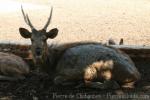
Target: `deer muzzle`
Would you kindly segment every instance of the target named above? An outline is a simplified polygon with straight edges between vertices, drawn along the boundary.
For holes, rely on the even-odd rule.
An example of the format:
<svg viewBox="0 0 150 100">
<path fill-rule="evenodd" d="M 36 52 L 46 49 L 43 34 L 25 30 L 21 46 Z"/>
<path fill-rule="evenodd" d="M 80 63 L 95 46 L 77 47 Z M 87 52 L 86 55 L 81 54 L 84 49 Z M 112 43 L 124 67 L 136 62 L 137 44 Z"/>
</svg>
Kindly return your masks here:
<svg viewBox="0 0 150 100">
<path fill-rule="evenodd" d="M 35 49 L 35 55 L 34 55 L 36 62 L 41 62 L 42 60 L 42 49 L 38 47 L 38 48 Z"/>
<path fill-rule="evenodd" d="M 42 49 L 40 48 L 36 48 L 35 53 L 36 51 L 36 56 L 41 56 L 42 54 Z"/>
</svg>

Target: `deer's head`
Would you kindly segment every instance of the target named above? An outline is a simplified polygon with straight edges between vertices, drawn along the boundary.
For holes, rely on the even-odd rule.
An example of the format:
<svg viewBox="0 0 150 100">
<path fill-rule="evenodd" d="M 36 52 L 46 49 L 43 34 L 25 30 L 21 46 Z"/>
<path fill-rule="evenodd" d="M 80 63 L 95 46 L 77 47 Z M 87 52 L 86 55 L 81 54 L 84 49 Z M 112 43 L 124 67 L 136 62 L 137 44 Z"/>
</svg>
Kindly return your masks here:
<svg viewBox="0 0 150 100">
<path fill-rule="evenodd" d="M 41 61 L 43 60 L 43 56 L 47 56 L 46 55 L 48 51 L 47 43 L 47 39 L 50 39 L 48 38 L 52 39 L 56 37 L 58 33 L 58 29 L 57 28 L 51 29 L 51 30 L 47 32 L 46 30 L 48 26 L 50 23 L 52 15 L 53 8 L 51 8 L 50 16 L 49 16 L 48 20 L 43 29 L 39 30 L 36 30 L 32 24 L 28 16 L 28 14 L 25 14 L 23 9 L 21 5 L 21 9 L 24 19 L 24 20 L 26 23 L 26 24 L 30 26 L 31 30 L 31 32 L 24 28 L 19 28 L 19 33 L 20 31 L 21 36 L 27 39 L 30 39 L 31 41 L 31 49 L 33 56 L 34 60 L 36 63 Z"/>
</svg>

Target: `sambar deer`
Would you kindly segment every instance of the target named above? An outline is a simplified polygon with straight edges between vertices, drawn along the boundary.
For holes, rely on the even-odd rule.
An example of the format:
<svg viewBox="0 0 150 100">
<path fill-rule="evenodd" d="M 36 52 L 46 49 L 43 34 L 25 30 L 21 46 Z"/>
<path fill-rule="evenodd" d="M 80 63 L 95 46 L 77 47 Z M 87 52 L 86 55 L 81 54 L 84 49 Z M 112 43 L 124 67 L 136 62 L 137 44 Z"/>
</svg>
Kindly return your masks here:
<svg viewBox="0 0 150 100">
<path fill-rule="evenodd" d="M 26 77 L 23 75 L 27 75 L 29 72 L 29 67 L 25 61 L 20 57 L 13 54 L 8 53 L 0 52 L 0 80 L 15 81 L 24 79 Z"/>
<path fill-rule="evenodd" d="M 51 21 L 52 13 L 53 9 L 51 9 L 50 15 L 46 24 L 43 29 L 39 30 L 36 30 L 31 23 L 31 22 L 27 14 L 25 15 L 23 8 L 21 6 L 21 10 L 25 21 L 27 25 L 29 25 L 31 29 L 31 32 L 24 28 L 19 28 L 20 33 L 22 37 L 31 39 L 31 46 L 33 58 L 34 62 L 47 72 L 52 74 L 52 72 L 55 76 L 53 80 L 55 85 L 63 85 L 61 86 L 68 85 L 79 84 L 80 81 L 86 87 L 103 89 L 112 88 L 118 88 L 118 86 L 125 87 L 133 87 L 135 82 L 140 79 L 140 74 L 130 57 L 124 53 L 116 49 L 106 46 L 103 45 L 99 43 L 71 43 L 54 46 L 48 46 L 47 41 L 48 38 L 52 39 L 56 37 L 58 33 L 58 29 L 56 28 L 50 30 L 50 31 L 46 32 L 46 30 Z"/>
</svg>

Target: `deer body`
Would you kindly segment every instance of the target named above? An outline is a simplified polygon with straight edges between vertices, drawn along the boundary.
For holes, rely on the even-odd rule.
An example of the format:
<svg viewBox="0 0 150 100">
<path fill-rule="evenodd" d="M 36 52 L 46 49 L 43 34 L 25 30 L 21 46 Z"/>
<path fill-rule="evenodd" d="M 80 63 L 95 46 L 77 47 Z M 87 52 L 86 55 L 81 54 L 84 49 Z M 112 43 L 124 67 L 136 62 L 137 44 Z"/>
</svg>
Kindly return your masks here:
<svg viewBox="0 0 150 100">
<path fill-rule="evenodd" d="M 100 86 L 101 85 L 97 85 L 97 83 L 93 81 L 101 82 L 110 81 L 108 82 L 117 81 L 115 82 L 120 84 L 118 85 L 124 86 L 124 87 L 130 83 L 134 84 L 134 82 L 140 79 L 140 74 L 132 61 L 127 55 L 113 48 L 108 47 L 98 44 L 90 44 L 89 42 L 89 44 L 74 46 L 76 47 L 69 48 L 66 50 L 58 62 L 57 66 L 56 67 L 56 73 L 57 75 L 54 81 L 57 84 L 64 84 L 70 81 L 71 82 L 75 82 L 82 81 L 86 83 L 88 85 L 89 83 L 91 88 L 92 87 L 97 86 L 94 88 L 103 88 L 98 86 Z M 108 86 L 102 85 L 106 87 L 102 87 L 105 88 L 110 87 Z"/>
<path fill-rule="evenodd" d="M 24 62 L 22 58 L 13 54 L 11 54 L 0 52 L 0 80 L 11 80 L 9 81 L 14 80 L 24 79 L 24 75 L 28 74 L 29 72 L 29 66 Z"/>
<path fill-rule="evenodd" d="M 52 39 L 56 37 L 58 33 L 58 29 L 56 28 L 53 29 L 47 32 L 46 33 L 46 29 L 49 25 L 52 14 L 52 9 L 49 17 L 47 22 L 43 29 L 38 31 L 34 28 L 29 19 L 27 14 L 24 13 L 23 9 L 22 7 L 22 11 L 25 22 L 30 26 L 31 30 L 31 32 L 24 28 L 19 28 L 20 33 L 22 37 L 26 38 L 30 38 L 32 43 L 31 46 L 32 53 L 35 64 L 39 66 L 47 72 L 51 74 L 54 74 L 54 83 L 57 85 L 64 85 L 75 84 L 81 82 L 81 85 L 83 82 L 85 86 L 93 88 L 98 88 L 102 89 L 111 88 L 116 88 L 120 85 L 123 87 L 133 87 L 135 82 L 140 79 L 140 73 L 139 73 L 131 59 L 125 54 L 116 49 L 105 46 L 98 43 L 74 43 L 66 44 L 59 46 L 54 46 L 48 47 L 47 42 L 46 42 L 48 38 Z"/>
</svg>

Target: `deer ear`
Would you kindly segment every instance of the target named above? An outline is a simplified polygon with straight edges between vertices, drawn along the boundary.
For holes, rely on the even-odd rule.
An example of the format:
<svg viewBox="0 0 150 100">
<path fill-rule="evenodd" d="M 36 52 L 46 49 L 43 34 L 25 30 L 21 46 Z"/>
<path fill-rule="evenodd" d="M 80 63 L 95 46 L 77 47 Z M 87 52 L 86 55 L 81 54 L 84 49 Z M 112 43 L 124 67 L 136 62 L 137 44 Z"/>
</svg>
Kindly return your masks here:
<svg viewBox="0 0 150 100">
<path fill-rule="evenodd" d="M 55 29 L 52 29 L 48 32 L 46 34 L 47 38 L 51 38 L 52 39 L 56 37 L 58 33 L 58 29 L 57 28 L 53 28 Z"/>
<path fill-rule="evenodd" d="M 19 31 L 22 37 L 26 38 L 30 38 L 31 36 L 31 34 L 27 29 L 23 28 L 19 28 Z"/>
</svg>

